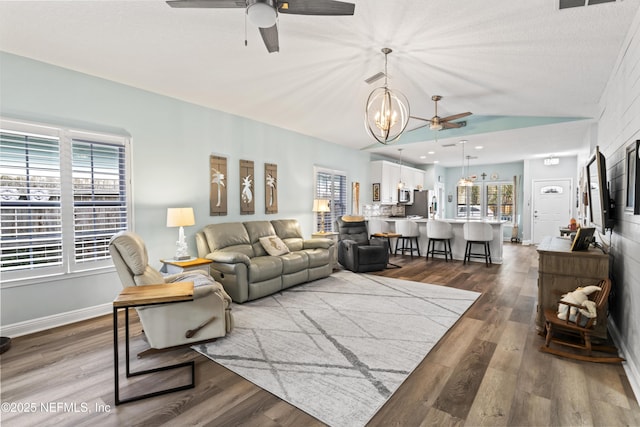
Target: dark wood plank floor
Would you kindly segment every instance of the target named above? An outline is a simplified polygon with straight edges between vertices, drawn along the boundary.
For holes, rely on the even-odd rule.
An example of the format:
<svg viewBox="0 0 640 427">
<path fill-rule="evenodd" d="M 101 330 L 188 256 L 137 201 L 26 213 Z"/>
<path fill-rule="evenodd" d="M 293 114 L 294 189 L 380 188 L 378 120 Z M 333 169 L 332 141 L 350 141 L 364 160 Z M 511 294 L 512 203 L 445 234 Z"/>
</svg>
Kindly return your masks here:
<svg viewBox="0 0 640 427">
<path fill-rule="evenodd" d="M 535 332 L 534 320 L 537 286 L 537 255 L 534 247 L 505 244 L 504 264 L 487 267 L 480 263 L 464 264 L 397 256 L 392 261 L 403 266 L 376 274 L 477 291 L 483 294 L 438 344 L 370 422 L 370 426 L 471 425 L 543 426 L 548 425 L 574 426 L 579 425 L 612 426 L 640 425 L 640 409 L 621 366 L 592 364 L 567 360 L 537 351 L 543 339 Z M 111 315 L 14 339 L 12 348 L 0 358 L 1 399 L 3 406 L 0 422 L 4 426 L 53 425 L 86 426 L 155 425 L 252 426 L 306 426 L 323 425 L 312 417 L 189 349 L 174 350 L 133 361 L 136 369 L 190 360 L 196 361 L 196 388 L 114 407 L 112 322 Z M 186 380 L 186 374 L 158 374 L 150 379 L 121 380 L 123 394 L 145 392 Z M 146 348 L 136 319 L 133 328 L 133 352 Z"/>
</svg>

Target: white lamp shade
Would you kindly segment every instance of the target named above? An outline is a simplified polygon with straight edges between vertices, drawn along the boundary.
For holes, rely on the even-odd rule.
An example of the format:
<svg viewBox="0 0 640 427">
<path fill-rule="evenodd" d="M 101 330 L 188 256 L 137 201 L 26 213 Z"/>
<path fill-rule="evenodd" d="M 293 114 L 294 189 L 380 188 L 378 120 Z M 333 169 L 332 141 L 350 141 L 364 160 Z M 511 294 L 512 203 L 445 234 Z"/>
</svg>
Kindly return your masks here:
<svg viewBox="0 0 640 427">
<path fill-rule="evenodd" d="M 189 207 L 185 208 L 167 208 L 167 227 L 171 227 L 190 226 L 195 225 L 195 221 L 193 209 L 194 208 Z"/>
<path fill-rule="evenodd" d="M 313 207 L 312 211 L 315 212 L 330 212 L 329 204 L 329 200 L 327 199 L 314 199 L 313 203 Z"/>
</svg>

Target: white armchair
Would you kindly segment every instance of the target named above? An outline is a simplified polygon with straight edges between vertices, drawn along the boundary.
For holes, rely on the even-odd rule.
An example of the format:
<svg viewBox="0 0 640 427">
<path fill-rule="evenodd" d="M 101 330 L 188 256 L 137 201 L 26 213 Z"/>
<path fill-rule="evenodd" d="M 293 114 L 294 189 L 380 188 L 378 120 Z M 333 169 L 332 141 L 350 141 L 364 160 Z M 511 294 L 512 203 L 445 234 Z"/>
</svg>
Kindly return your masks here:
<svg viewBox="0 0 640 427">
<path fill-rule="evenodd" d="M 192 301 L 137 308 L 139 318 L 151 348 L 160 349 L 202 341 L 224 336 L 233 329 L 233 319 L 230 306 L 231 300 L 221 285 L 217 282 L 204 270 L 200 270 L 165 276 L 148 264 L 148 254 L 144 243 L 140 236 L 132 232 L 122 231 L 113 236 L 109 244 L 109 250 L 123 287 L 148 285 L 166 283 L 169 287 L 172 283 L 189 281 L 194 283 L 194 300 Z"/>
</svg>

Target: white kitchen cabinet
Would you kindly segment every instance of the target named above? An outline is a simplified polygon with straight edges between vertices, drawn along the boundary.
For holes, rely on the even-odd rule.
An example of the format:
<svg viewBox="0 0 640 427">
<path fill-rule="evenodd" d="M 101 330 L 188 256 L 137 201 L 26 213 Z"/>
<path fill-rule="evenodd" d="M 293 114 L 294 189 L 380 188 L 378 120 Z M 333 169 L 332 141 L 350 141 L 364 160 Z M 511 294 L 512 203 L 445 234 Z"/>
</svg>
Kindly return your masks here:
<svg viewBox="0 0 640 427">
<path fill-rule="evenodd" d="M 399 164 L 383 160 L 371 162 L 371 183 L 380 183 L 380 204 L 396 204 L 398 201 L 398 184 L 401 179 L 405 183 L 405 187 L 411 189 L 416 189 L 420 186 L 424 187 L 425 172 L 421 170 L 403 165 L 401 169 Z"/>
</svg>

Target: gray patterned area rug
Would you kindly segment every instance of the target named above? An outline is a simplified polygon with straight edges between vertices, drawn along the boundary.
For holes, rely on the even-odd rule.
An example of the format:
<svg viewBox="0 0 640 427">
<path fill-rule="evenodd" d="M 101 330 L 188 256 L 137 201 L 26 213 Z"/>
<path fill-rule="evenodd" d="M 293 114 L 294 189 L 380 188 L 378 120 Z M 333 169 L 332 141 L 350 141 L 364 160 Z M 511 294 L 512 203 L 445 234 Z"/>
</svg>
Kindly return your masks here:
<svg viewBox="0 0 640 427">
<path fill-rule="evenodd" d="M 325 423 L 332 426 L 364 426 L 424 358 L 432 348 L 478 297 L 479 293 L 434 285 L 343 271 L 338 271 L 327 278 L 308 283 L 256 301 L 233 305 L 235 328 L 229 335 L 214 342 L 192 347 L 197 351 Z"/>
</svg>

